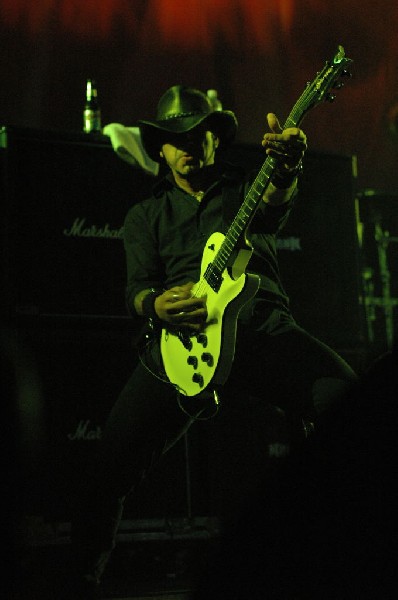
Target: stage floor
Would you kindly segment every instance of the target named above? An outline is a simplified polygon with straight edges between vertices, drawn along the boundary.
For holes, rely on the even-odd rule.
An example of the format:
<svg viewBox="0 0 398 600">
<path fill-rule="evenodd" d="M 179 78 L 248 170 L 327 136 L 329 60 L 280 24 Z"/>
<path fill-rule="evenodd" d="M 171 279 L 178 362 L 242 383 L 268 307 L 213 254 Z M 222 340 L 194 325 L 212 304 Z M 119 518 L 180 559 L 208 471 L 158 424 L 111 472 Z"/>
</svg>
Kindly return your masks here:
<svg viewBox="0 0 398 600">
<path fill-rule="evenodd" d="M 103 577 L 102 584 L 102 598 L 109 600 L 188 600 L 195 586 L 195 582 L 204 568 L 209 550 L 217 542 L 217 520 L 206 518 L 196 518 L 189 520 L 153 520 L 148 522 L 132 521 L 122 521 L 117 538 L 117 544 Z M 29 521 L 31 529 L 26 542 L 17 552 L 16 571 L 10 583 L 14 588 L 13 600 L 58 600 L 63 583 L 68 574 L 68 567 L 70 556 L 69 523 L 51 524 L 33 520 Z"/>
</svg>

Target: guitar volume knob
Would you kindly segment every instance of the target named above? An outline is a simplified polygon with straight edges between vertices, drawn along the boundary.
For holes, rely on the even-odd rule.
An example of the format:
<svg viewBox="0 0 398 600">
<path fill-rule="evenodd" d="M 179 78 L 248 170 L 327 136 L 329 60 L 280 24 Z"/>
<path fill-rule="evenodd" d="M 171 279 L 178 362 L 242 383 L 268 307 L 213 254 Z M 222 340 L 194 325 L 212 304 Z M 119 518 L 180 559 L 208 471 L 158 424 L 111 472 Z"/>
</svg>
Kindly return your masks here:
<svg viewBox="0 0 398 600">
<path fill-rule="evenodd" d="M 206 352 L 201 355 L 201 360 L 207 364 L 210 367 L 214 365 L 214 360 L 213 355 L 208 352 Z"/>
<path fill-rule="evenodd" d="M 187 360 L 187 363 L 193 367 L 195 369 L 197 369 L 198 365 L 198 359 L 196 356 L 190 355 Z"/>
<path fill-rule="evenodd" d="M 204 382 L 203 376 L 199 373 L 195 373 L 192 378 L 192 380 L 194 383 L 198 383 L 199 386 L 203 388 Z"/>
<path fill-rule="evenodd" d="M 206 348 L 208 344 L 208 339 L 206 334 L 202 333 L 198 335 L 197 338 L 198 343 L 202 345 L 204 349 L 205 348 Z"/>
</svg>

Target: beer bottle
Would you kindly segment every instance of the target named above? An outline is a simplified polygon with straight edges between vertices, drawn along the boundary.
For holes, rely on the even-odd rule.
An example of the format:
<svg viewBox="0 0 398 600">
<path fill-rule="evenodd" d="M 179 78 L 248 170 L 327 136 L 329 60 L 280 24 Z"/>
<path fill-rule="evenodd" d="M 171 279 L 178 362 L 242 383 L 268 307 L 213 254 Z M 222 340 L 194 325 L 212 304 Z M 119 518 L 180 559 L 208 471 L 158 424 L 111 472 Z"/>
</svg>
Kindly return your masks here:
<svg viewBox="0 0 398 600">
<path fill-rule="evenodd" d="M 98 101 L 97 85 L 93 79 L 88 79 L 86 85 L 86 100 L 83 115 L 83 131 L 86 133 L 101 132 L 101 113 Z"/>
</svg>

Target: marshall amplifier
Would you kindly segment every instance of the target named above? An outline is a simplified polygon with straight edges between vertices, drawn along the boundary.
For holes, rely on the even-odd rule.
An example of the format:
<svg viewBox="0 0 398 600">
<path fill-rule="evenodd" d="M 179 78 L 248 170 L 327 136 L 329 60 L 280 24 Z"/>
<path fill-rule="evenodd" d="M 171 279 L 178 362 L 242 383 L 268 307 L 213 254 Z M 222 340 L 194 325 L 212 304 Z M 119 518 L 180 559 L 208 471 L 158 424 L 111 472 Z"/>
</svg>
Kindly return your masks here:
<svg viewBox="0 0 398 600">
<path fill-rule="evenodd" d="M 91 461 L 95 454 L 108 415 L 117 397 L 135 366 L 136 358 L 131 346 L 131 327 L 116 328 L 111 320 L 99 326 L 88 319 L 72 325 L 59 321 L 41 323 L 18 331 L 19 353 L 25 345 L 33 356 L 43 399 L 43 431 L 38 449 L 42 464 L 31 474 L 24 501 L 24 509 L 28 515 L 41 515 L 52 522 L 67 522 Z M 180 443 L 167 455 L 159 468 L 146 480 L 132 500 L 126 503 L 125 518 L 133 519 L 187 516 L 186 463 L 184 446 Z"/>
<path fill-rule="evenodd" d="M 5 264 L 2 270 L 7 275 L 8 309 L 20 315 L 126 316 L 124 301 L 125 267 L 122 233 L 124 217 L 129 206 L 149 194 L 154 179 L 124 162 L 113 152 L 107 138 L 95 139 L 83 134 L 61 135 L 12 130 L 5 133 L 6 142 L 2 151 L 3 185 L 6 199 L 5 208 L 6 224 L 3 232 Z M 293 312 L 299 322 L 312 333 L 338 349 L 355 349 L 362 344 L 362 324 L 359 306 L 359 288 L 358 245 L 355 214 L 353 157 L 346 156 L 307 153 L 305 161 L 299 196 L 288 222 L 278 240 L 280 265 L 283 282 L 290 297 Z M 258 146 L 235 144 L 227 157 L 249 169 L 262 165 L 265 156 Z"/>
<path fill-rule="evenodd" d="M 1 245 L 2 309 L 3 319 L 14 328 L 17 353 L 22 357 L 27 350 L 33 357 L 42 390 L 44 429 L 41 444 L 42 467 L 34 470 L 25 503 L 28 514 L 41 514 L 59 520 L 67 519 L 75 491 L 83 474 L 82 466 L 94 451 L 110 409 L 138 359 L 132 347 L 132 338 L 137 332 L 138 324 L 127 315 L 124 300 L 126 273 L 122 238 L 124 217 L 130 206 L 150 193 L 154 178 L 120 159 L 113 150 L 107 137 L 4 128 L 1 132 L 0 179 L 2 201 Z M 143 516 L 158 516 L 166 513 L 163 494 L 155 493 L 143 505 Z M 185 484 L 181 479 L 182 498 L 174 504 L 176 512 L 185 510 Z M 169 473 L 184 473 L 184 468 L 168 468 L 168 481 L 173 480 Z M 184 462 L 184 457 L 181 453 L 170 461 Z M 167 484 L 159 488 L 167 490 Z"/>
<path fill-rule="evenodd" d="M 287 223 L 280 233 L 277 241 L 281 275 L 284 286 L 290 298 L 292 312 L 300 325 L 356 363 L 363 350 L 364 341 L 362 312 L 360 308 L 360 279 L 359 256 L 355 209 L 355 176 L 356 164 L 355 157 L 307 152 L 304 162 L 304 170 L 301 177 L 299 193 Z M 229 153 L 230 160 L 238 162 L 248 168 L 259 168 L 265 159 L 264 153 L 256 146 L 236 144 Z"/>
<path fill-rule="evenodd" d="M 83 315 L 126 316 L 126 310 L 124 302 L 125 264 L 122 238 L 124 217 L 129 206 L 149 194 L 153 183 L 153 177 L 121 160 L 113 150 L 107 137 L 82 134 L 61 134 L 4 128 L 2 132 L 2 147 L 0 153 L 5 216 L 3 236 L 4 262 L 3 274 L 7 281 L 8 296 L 5 300 L 8 304 L 8 312 L 26 315 Z"/>
<path fill-rule="evenodd" d="M 310 156 L 304 165 L 304 172 L 298 197 L 287 224 L 280 234 L 278 245 L 281 273 L 287 291 L 291 299 L 292 310 L 298 322 L 319 338 L 341 352 L 358 350 L 364 345 L 363 320 L 360 308 L 360 283 L 359 250 L 356 224 L 353 167 L 355 162 L 352 156 Z"/>
</svg>

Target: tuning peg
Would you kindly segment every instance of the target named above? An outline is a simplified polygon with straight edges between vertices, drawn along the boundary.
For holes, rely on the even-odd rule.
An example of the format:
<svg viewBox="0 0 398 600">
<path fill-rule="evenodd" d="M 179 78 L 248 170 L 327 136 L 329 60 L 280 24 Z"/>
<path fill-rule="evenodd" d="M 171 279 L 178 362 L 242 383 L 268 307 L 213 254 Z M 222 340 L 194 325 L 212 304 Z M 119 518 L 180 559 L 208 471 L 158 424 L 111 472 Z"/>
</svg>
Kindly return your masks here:
<svg viewBox="0 0 398 600">
<path fill-rule="evenodd" d="M 349 71 L 345 69 L 343 71 L 342 69 L 341 76 L 345 77 L 352 78 L 352 73 Z"/>
<path fill-rule="evenodd" d="M 331 103 L 335 100 L 336 96 L 337 95 L 331 94 L 327 94 L 326 100 Z"/>
<path fill-rule="evenodd" d="M 344 88 L 344 83 L 340 81 L 336 83 L 337 84 L 333 86 L 333 89 L 338 90 L 342 88 L 343 86 Z"/>
</svg>

